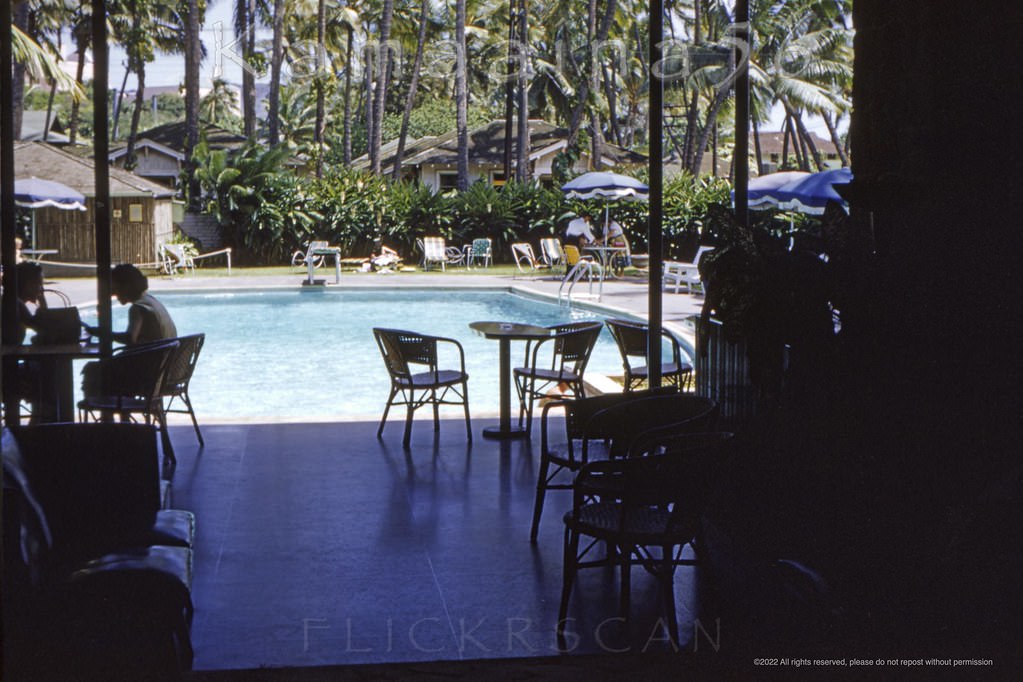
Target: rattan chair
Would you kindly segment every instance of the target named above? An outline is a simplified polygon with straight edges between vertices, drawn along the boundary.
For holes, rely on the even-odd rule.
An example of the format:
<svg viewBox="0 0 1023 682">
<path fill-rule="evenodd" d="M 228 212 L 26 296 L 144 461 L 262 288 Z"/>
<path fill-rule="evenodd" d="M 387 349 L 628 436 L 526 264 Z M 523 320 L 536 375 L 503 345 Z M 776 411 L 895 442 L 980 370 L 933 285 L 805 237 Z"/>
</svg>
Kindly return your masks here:
<svg viewBox="0 0 1023 682">
<path fill-rule="evenodd" d="M 530 540 L 535 544 L 547 490 L 569 490 L 574 487 L 565 474 L 574 474 L 589 461 L 626 456 L 638 444 L 655 438 L 666 439 L 678 434 L 714 429 L 718 414 L 718 405 L 713 399 L 687 394 L 678 394 L 671 386 L 651 390 L 606 394 L 573 400 L 555 401 L 546 404 L 541 414 L 541 448 Z M 554 433 L 557 424 L 563 424 L 564 432 L 560 438 Z M 561 423 L 553 418 L 563 414 Z"/>
<path fill-rule="evenodd" d="M 581 468 L 574 482 L 573 508 L 563 516 L 565 525 L 563 583 L 557 630 L 558 642 L 563 642 L 569 601 L 576 575 L 580 568 L 616 566 L 621 569 L 620 592 L 621 618 L 628 619 L 630 606 L 631 566 L 642 566 L 658 580 L 669 634 L 675 646 L 679 645 L 673 578 L 676 566 L 696 564 L 702 549 L 701 525 L 703 512 L 715 493 L 731 433 L 683 433 L 657 440 L 646 440 L 635 454 L 649 455 L 591 462 Z M 683 558 L 683 549 L 687 544 L 695 550 L 696 558 Z M 594 557 L 600 544 L 608 548 L 602 556 Z M 584 535 L 589 541 L 580 548 Z"/>
<path fill-rule="evenodd" d="M 414 410 L 425 405 L 432 405 L 435 431 L 439 431 L 439 405 L 462 405 L 464 409 L 467 437 L 471 441 L 472 435 L 468 404 L 468 375 L 465 370 L 464 350 L 458 340 L 428 335 L 404 330 L 373 328 L 374 334 L 391 379 L 390 392 L 376 437 L 381 438 L 385 423 L 391 406 L 405 405 L 406 415 L 403 446 L 409 447 Z M 438 368 L 439 348 L 448 348 L 458 359 L 458 369 L 443 370 Z M 425 371 L 413 372 L 415 366 L 425 368 Z"/>
<path fill-rule="evenodd" d="M 81 421 L 88 421 L 90 417 L 95 421 L 109 420 L 115 415 L 120 415 L 122 420 L 133 420 L 134 415 L 140 415 L 145 423 L 149 424 L 155 421 L 160 432 L 164 458 L 164 476 L 172 474 L 176 461 L 168 431 L 162 397 L 165 379 L 173 357 L 180 345 L 177 340 L 172 339 L 137 346 L 125 347 L 109 357 L 99 361 L 98 391 L 94 393 L 92 387 L 78 404 Z"/>
<path fill-rule="evenodd" d="M 557 392 L 556 395 L 570 394 L 575 397 L 584 397 L 583 373 L 602 327 L 601 322 L 576 322 L 550 326 L 553 333 L 550 337 L 526 343 L 524 365 L 514 369 L 513 374 L 520 403 L 519 424 L 525 416 L 527 432 L 531 427 L 534 402 L 549 397 L 549 393 Z"/>
<path fill-rule="evenodd" d="M 189 414 L 200 445 L 204 445 L 204 440 L 200 431 L 188 390 L 200 352 L 204 344 L 205 334 L 200 333 L 176 338 L 180 345 L 172 356 L 168 366 L 165 378 L 162 384 L 161 397 L 164 401 L 163 406 L 163 413 L 172 413 Z M 184 407 L 179 408 L 173 407 L 176 401 L 180 401 Z"/>
<path fill-rule="evenodd" d="M 624 389 L 627 393 L 648 380 L 649 371 L 646 362 L 648 347 L 649 327 L 648 323 L 618 319 L 606 319 L 605 323 L 616 343 L 622 358 L 624 373 Z M 662 329 L 661 337 L 669 342 L 671 349 L 670 361 L 661 363 L 661 375 L 662 379 L 673 384 L 680 391 L 691 389 L 693 368 L 690 363 L 683 361 L 679 342 L 670 332 Z"/>
</svg>

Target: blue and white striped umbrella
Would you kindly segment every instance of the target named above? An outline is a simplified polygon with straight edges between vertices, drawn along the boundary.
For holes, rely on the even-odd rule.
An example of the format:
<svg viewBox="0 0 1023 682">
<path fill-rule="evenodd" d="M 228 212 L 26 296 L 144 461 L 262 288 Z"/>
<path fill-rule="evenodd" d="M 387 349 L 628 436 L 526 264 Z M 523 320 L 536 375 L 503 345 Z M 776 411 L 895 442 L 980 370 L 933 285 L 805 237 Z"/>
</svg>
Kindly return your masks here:
<svg viewBox="0 0 1023 682">
<path fill-rule="evenodd" d="M 601 198 L 607 200 L 647 200 L 649 196 L 649 189 L 647 185 L 634 178 L 616 173 L 601 171 L 585 173 L 569 181 L 561 187 L 568 199 L 586 199 Z"/>
<path fill-rule="evenodd" d="M 76 190 L 61 183 L 54 181 L 30 177 L 31 178 L 16 179 L 14 185 L 14 199 L 17 206 L 32 209 L 46 207 L 52 207 L 68 210 L 86 210 L 85 203 L 85 196 Z"/>
</svg>

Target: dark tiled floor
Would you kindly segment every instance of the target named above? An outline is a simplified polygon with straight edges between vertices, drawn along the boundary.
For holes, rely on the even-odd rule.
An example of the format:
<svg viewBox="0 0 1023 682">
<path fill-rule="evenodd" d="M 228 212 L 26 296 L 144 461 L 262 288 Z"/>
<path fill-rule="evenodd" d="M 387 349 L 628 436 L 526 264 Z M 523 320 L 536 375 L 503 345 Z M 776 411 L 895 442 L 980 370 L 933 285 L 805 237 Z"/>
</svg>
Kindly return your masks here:
<svg viewBox="0 0 1023 682">
<path fill-rule="evenodd" d="M 196 669 L 255 668 L 263 666 L 304 666 L 556 655 L 555 628 L 561 585 L 562 513 L 571 502 L 567 492 L 550 492 L 537 546 L 527 541 L 533 502 L 539 437 L 502 444 L 478 436 L 484 420 L 474 421 L 475 441 L 468 447 L 460 420 L 444 421 L 436 439 L 428 421 L 416 422 L 410 451 L 400 448 L 401 424 L 389 425 L 381 442 L 375 438 L 376 423 L 204 425 L 207 446 L 200 452 L 189 427 L 171 427 L 180 463 L 174 477 L 174 506 L 196 512 L 198 529 L 194 588 Z M 627 631 L 618 620 L 616 580 L 612 573 L 595 568 L 582 575 L 573 597 L 569 642 L 574 653 L 661 650 L 666 647 L 655 588 L 643 571 L 634 571 L 632 622 Z M 683 638 L 697 630 L 694 569 L 681 568 L 676 577 L 676 596 Z"/>
</svg>

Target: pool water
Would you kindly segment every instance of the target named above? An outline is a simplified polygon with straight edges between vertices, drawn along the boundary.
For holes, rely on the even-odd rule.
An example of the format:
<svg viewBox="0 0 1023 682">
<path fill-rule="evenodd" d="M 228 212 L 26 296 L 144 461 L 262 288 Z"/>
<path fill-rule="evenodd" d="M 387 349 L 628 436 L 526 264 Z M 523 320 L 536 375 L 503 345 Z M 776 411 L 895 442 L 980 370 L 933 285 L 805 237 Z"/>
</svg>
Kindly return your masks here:
<svg viewBox="0 0 1023 682">
<path fill-rule="evenodd" d="M 496 414 L 499 408 L 498 343 L 475 334 L 468 326 L 473 321 L 490 320 L 549 325 L 570 321 L 604 319 L 596 313 L 507 293 L 439 290 L 425 292 L 399 290 L 367 292 L 321 290 L 218 293 L 166 293 L 159 296 L 170 312 L 181 335 L 204 332 L 207 337 L 189 390 L 199 421 L 234 420 L 379 419 L 389 391 L 389 379 L 372 333 L 372 327 L 398 328 L 457 339 L 464 346 L 469 383 L 470 410 L 473 415 Z M 613 375 L 622 374 L 621 358 L 605 327 L 586 370 Z M 127 307 L 114 304 L 113 329 L 126 327 Z M 523 361 L 523 343 L 512 343 L 512 363 L 517 366 Z M 440 416 L 458 416 L 459 408 L 445 408 Z"/>
</svg>

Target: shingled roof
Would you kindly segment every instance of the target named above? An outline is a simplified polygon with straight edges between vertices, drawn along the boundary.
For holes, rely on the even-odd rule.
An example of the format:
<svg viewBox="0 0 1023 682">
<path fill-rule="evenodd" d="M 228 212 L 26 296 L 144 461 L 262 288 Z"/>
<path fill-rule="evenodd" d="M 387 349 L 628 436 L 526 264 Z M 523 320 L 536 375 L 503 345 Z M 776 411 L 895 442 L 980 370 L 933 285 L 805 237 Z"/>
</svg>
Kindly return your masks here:
<svg viewBox="0 0 1023 682">
<path fill-rule="evenodd" d="M 144 146 L 147 142 L 152 143 L 182 160 L 185 156 L 187 132 L 185 121 L 177 121 L 154 127 L 138 133 L 137 138 L 137 145 Z M 199 134 L 205 139 L 209 149 L 214 150 L 238 148 L 246 142 L 247 137 L 232 132 L 210 123 L 202 123 Z M 121 145 L 111 151 L 111 159 L 117 158 L 126 152 L 126 145 Z"/>
<path fill-rule="evenodd" d="M 455 165 L 457 161 L 457 135 L 455 130 L 442 135 L 423 137 L 408 143 L 404 152 L 403 166 L 438 165 Z M 469 158 L 473 163 L 499 165 L 504 161 L 505 123 L 502 119 L 468 131 Z M 529 120 L 530 147 L 528 157 L 534 158 L 563 146 L 567 143 L 568 129 L 540 120 Z M 647 163 L 644 155 L 605 142 L 602 148 L 602 158 L 615 165 Z M 397 148 L 397 141 L 393 140 L 381 148 L 383 168 L 393 167 Z M 365 155 L 354 161 L 355 168 L 368 168 L 369 158 Z"/>
<path fill-rule="evenodd" d="M 88 197 L 95 197 L 95 166 L 92 160 L 74 155 L 43 142 L 20 142 L 14 144 L 15 170 L 15 177 L 35 177 L 59 182 L 76 190 Z M 173 197 L 173 190 L 112 166 L 109 170 L 110 184 L 110 193 L 112 197 L 146 196 L 156 198 Z"/>
</svg>

